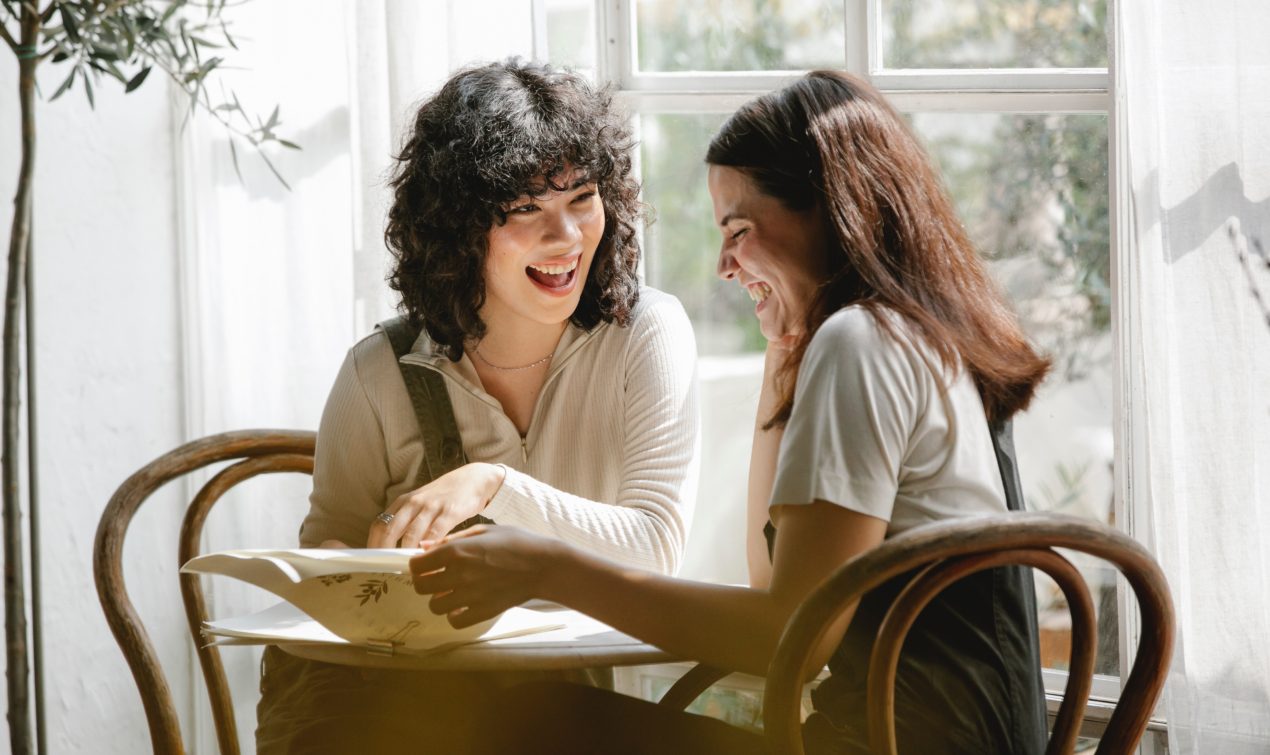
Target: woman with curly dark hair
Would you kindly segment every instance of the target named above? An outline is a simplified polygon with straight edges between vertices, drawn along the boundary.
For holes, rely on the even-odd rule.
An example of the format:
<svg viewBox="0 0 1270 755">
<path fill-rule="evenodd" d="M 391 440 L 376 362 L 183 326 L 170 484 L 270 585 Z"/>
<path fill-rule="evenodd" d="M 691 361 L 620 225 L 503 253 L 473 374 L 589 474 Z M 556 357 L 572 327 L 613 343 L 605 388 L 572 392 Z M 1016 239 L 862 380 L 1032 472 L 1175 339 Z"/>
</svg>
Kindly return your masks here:
<svg viewBox="0 0 1270 755">
<path fill-rule="evenodd" d="M 698 445 L 694 338 L 678 300 L 638 284 L 638 186 L 631 174 L 631 139 L 609 96 L 573 74 L 514 59 L 458 72 L 418 109 L 394 169 L 386 239 L 395 259 L 389 282 L 402 296 L 403 315 L 352 346 L 330 394 L 318 433 L 310 511 L 301 528 L 302 546 L 414 547 L 478 520 L 514 525 L 633 566 L 673 574 L 682 552 L 695 482 Z M 259 752 L 373 752 L 402 744 L 448 753 L 445 743 L 492 690 L 507 683 L 508 675 L 375 672 L 303 661 L 271 649 L 264 658 L 258 744 Z"/>
</svg>

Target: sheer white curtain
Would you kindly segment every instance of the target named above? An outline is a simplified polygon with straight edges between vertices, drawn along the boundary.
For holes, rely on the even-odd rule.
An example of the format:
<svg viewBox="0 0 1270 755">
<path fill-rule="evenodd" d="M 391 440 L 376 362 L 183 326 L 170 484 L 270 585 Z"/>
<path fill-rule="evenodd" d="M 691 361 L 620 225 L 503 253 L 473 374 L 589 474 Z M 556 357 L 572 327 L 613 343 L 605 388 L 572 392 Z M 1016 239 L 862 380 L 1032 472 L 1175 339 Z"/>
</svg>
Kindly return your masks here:
<svg viewBox="0 0 1270 755">
<path fill-rule="evenodd" d="M 1141 478 L 1135 481 L 1150 521 L 1147 530 L 1166 571 L 1176 604 L 1180 634 L 1166 695 L 1170 752 L 1239 754 L 1270 751 L 1270 479 L 1270 329 L 1250 290 L 1247 272 L 1237 258 L 1227 228 L 1236 219 L 1247 235 L 1270 245 L 1270 7 L 1259 0 L 1195 3 L 1187 0 L 1118 3 L 1120 90 L 1124 95 L 1124 140 L 1131 191 L 1131 359 L 1138 367 L 1131 396 L 1137 407 Z M 1262 269 L 1253 280 L 1270 295 L 1270 275 Z"/>
<path fill-rule="evenodd" d="M 387 172 L 413 108 L 461 65 L 534 52 L 530 4 L 516 0 L 489 2 L 429 1 L 273 0 L 239 5 L 225 12 L 240 49 L 230 55 L 234 67 L 223 79 L 247 108 L 266 118 L 275 103 L 280 106 L 279 135 L 302 146 L 300 151 L 270 148 L 270 157 L 292 189 L 286 190 L 243 142 L 238 142 L 239 181 L 222 128 L 201 115 L 185 130 L 178 164 L 179 218 L 182 231 L 182 326 L 189 437 L 249 427 L 316 429 L 325 397 L 347 348 L 394 311 L 395 300 L 385 282 L 389 258 L 382 239 Z M 205 548 L 294 546 L 299 522 L 307 508 L 308 480 L 299 476 L 251 482 L 209 518 Z M 222 653 L 232 688 L 243 751 L 252 752 L 259 650 L 231 647 Z M 270 605 L 272 597 L 228 580 L 213 581 L 209 596 L 212 615 L 236 615 Z M 192 713 L 195 751 L 216 750 L 209 709 L 195 669 L 196 707 Z"/>
</svg>

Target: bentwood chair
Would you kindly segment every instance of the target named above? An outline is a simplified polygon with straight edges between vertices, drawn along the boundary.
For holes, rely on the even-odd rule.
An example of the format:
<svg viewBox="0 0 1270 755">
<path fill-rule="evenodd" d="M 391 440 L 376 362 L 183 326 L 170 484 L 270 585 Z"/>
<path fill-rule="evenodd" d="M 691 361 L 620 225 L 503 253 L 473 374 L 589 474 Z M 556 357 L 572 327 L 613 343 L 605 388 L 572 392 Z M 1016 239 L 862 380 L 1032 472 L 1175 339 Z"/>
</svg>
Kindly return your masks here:
<svg viewBox="0 0 1270 755">
<path fill-rule="evenodd" d="M 1064 593 L 1072 618 L 1070 673 L 1046 751 L 1048 755 L 1073 752 L 1092 685 L 1095 660 L 1096 624 L 1093 600 L 1081 573 L 1054 548 L 1085 552 L 1109 562 L 1122 572 L 1139 602 L 1142 632 L 1131 669 L 1122 686 L 1120 699 L 1099 740 L 1097 755 L 1130 753 L 1141 738 L 1164 685 L 1175 635 L 1173 606 L 1164 575 L 1152 555 L 1133 539 L 1105 524 L 1049 513 L 1016 512 L 924 525 L 890 539 L 844 564 L 803 602 L 788 622 L 767 675 L 763 709 L 765 735 L 773 752 L 783 755 L 803 755 L 800 715 L 804 669 L 812 651 L 834 620 L 866 593 L 897 575 L 912 571 L 916 574 L 896 599 L 882 623 L 871 655 L 867 681 L 867 715 L 870 750 L 876 755 L 895 755 L 894 688 L 897 667 L 905 636 L 922 609 L 941 591 L 960 579 L 987 568 L 1016 564 L 1040 569 L 1052 577 Z M 699 665 L 682 678 L 662 701 L 680 708 L 725 673 Z"/>
<path fill-rule="evenodd" d="M 202 529 L 211 508 L 228 490 L 239 483 L 262 474 L 282 472 L 313 473 L 314 432 L 283 430 L 244 430 L 209 436 L 186 444 L 154 460 L 129 477 L 114 493 L 101 517 L 95 539 L 94 570 L 97 591 L 109 625 L 127 661 L 140 692 L 155 754 L 174 755 L 184 752 L 178 717 L 170 688 L 148 636 L 128 596 L 123 577 L 122 558 L 127 529 L 140 506 L 163 484 L 210 465 L 230 461 L 236 462 L 216 473 L 198 492 L 188 506 L 181 529 L 178 566 L 198 555 Z M 239 754 L 237 731 L 228 684 L 218 649 L 203 642 L 200 626 L 207 617 L 206 604 L 198 575 L 180 574 L 180 585 L 189 628 L 194 640 L 209 695 L 220 751 L 227 755 Z"/>
</svg>

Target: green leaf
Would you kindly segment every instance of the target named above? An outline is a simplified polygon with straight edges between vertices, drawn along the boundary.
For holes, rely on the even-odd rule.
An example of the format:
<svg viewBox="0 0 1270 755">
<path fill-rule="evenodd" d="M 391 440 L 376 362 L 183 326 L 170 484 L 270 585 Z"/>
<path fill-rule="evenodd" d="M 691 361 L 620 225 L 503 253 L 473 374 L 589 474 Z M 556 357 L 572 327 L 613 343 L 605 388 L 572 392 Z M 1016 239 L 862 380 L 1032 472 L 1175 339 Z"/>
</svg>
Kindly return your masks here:
<svg viewBox="0 0 1270 755">
<path fill-rule="evenodd" d="M 213 57 L 203 63 L 198 70 L 197 75 L 199 79 L 205 78 L 209 73 L 223 62 L 223 58 L 219 57 Z"/>
<path fill-rule="evenodd" d="M 131 92 L 138 88 L 144 81 L 152 69 L 152 66 L 147 66 L 131 78 L 127 83 L 125 89 L 125 93 Z"/>
<path fill-rule="evenodd" d="M 64 51 L 59 51 L 51 59 L 53 63 L 58 63 L 62 62 L 66 60 L 70 57 L 69 54 Z"/>
<path fill-rule="evenodd" d="M 228 31 L 227 25 L 223 19 L 220 19 L 221 30 L 226 40 L 230 47 L 236 50 L 238 49 L 235 41 Z"/>
<path fill-rule="evenodd" d="M 79 70 L 77 66 L 76 68 L 72 68 L 71 72 L 54 93 L 50 99 L 50 102 L 55 100 L 71 88 Z"/>
<path fill-rule="evenodd" d="M 292 142 L 284 139 L 278 138 L 276 141 L 284 147 L 295 150 L 303 150 L 299 145 Z"/>
<path fill-rule="evenodd" d="M 63 22 L 64 27 L 68 37 L 72 42 L 77 43 L 81 42 L 78 30 L 77 23 L 72 12 L 63 4 L 59 4 L 58 9 Z"/>
<path fill-rule="evenodd" d="M 87 98 L 90 105 L 90 109 L 95 109 L 95 104 L 92 86 L 91 83 L 91 77 L 87 75 L 83 76 Z"/>
<path fill-rule="evenodd" d="M 279 124 L 279 116 L 280 106 L 276 104 L 266 124 L 262 128 L 261 130 L 267 132 L 271 130 Z"/>
<path fill-rule="evenodd" d="M 191 34 L 189 35 L 189 39 L 197 44 L 197 45 L 208 48 L 219 49 L 223 47 L 223 45 L 211 41 L 203 37 Z"/>
<path fill-rule="evenodd" d="M 127 83 L 128 79 L 122 72 L 114 62 L 107 62 L 106 67 L 108 73 L 119 82 L 123 84 Z"/>
</svg>

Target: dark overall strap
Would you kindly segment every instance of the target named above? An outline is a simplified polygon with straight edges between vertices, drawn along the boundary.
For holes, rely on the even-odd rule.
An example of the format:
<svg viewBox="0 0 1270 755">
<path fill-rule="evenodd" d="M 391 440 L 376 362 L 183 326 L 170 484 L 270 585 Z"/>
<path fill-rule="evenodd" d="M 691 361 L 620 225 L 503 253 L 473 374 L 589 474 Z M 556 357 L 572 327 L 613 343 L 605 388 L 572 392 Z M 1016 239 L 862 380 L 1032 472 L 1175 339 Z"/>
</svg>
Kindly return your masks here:
<svg viewBox="0 0 1270 755">
<path fill-rule="evenodd" d="M 1006 653 L 1007 677 L 1018 705 L 1013 709 L 1015 745 L 1019 752 L 1044 750 L 1048 726 L 1040 658 L 1038 616 L 1032 569 L 1018 566 L 999 568 L 993 572 L 996 591 L 997 632 L 999 645 L 1014 651 Z M 1021 511 L 1025 509 L 1012 431 L 1012 418 L 989 422 L 989 428 L 1009 511 Z M 1033 705 L 1023 704 L 1030 699 Z"/>
<path fill-rule="evenodd" d="M 1012 433 L 1012 419 L 989 423 L 990 434 L 999 470 L 1002 480 L 1007 506 L 1010 511 L 1024 511 L 1024 505 L 1021 485 Z"/>
<path fill-rule="evenodd" d="M 437 371 L 421 365 L 402 361 L 402 357 L 411 351 L 420 331 L 403 316 L 379 323 L 378 327 L 384 331 L 390 342 L 415 413 L 423 448 L 423 457 L 413 487 L 418 488 L 466 463 L 459 431 L 443 376 Z M 477 515 L 459 524 L 452 531 L 464 529 L 478 523 L 494 523 L 490 519 Z"/>
</svg>

